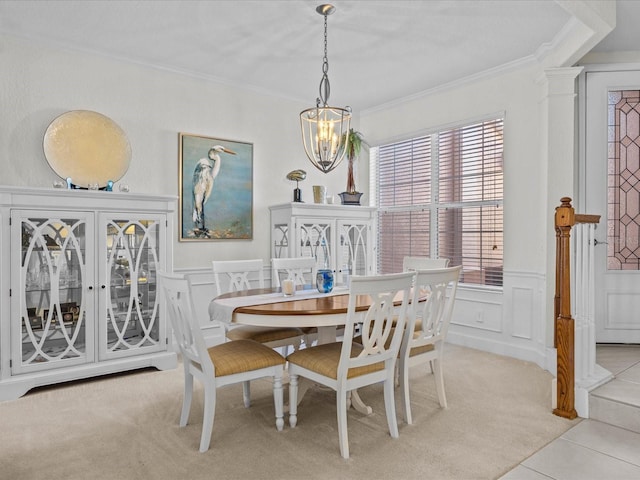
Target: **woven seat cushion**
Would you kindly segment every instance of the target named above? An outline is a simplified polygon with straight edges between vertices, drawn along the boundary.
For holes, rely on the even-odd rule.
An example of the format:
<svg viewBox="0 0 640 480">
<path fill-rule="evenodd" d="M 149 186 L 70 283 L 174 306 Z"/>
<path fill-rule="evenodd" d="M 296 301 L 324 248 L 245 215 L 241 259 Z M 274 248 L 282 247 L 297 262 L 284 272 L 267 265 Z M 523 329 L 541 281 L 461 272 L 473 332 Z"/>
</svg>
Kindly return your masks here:
<svg viewBox="0 0 640 480">
<path fill-rule="evenodd" d="M 416 347 L 411 348 L 409 355 L 411 357 L 431 351 L 435 348 L 433 344 L 430 344 L 422 346 Z"/>
<path fill-rule="evenodd" d="M 208 349 L 209 355 L 214 365 L 216 377 L 224 376 L 279 365 L 284 365 L 285 359 L 278 353 L 274 350 L 261 344 L 251 340 L 237 340 L 217 345 Z"/>
<path fill-rule="evenodd" d="M 252 340 L 261 343 L 266 343 L 290 338 L 294 338 L 303 335 L 303 331 L 299 328 L 291 327 L 280 328 L 274 327 L 240 326 L 228 331 L 226 335 L 229 340 Z"/>
<path fill-rule="evenodd" d="M 342 342 L 336 342 L 316 346 L 301 350 L 290 354 L 287 358 L 290 364 L 294 364 L 333 379 L 337 379 L 337 370 L 340 358 L 342 346 Z M 384 369 L 384 362 L 378 362 L 370 365 L 349 369 L 347 378 L 352 378 Z M 352 358 L 358 356 L 363 349 L 361 345 L 354 343 L 352 347 L 351 354 Z"/>
</svg>

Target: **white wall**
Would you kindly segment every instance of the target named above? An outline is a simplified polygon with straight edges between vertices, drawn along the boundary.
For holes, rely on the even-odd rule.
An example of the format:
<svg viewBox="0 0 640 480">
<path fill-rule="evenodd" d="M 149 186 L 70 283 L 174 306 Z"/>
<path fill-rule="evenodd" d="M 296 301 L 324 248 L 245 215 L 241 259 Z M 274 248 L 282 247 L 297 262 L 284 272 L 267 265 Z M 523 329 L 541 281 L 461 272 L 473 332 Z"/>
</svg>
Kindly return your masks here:
<svg viewBox="0 0 640 480">
<path fill-rule="evenodd" d="M 437 90 L 417 97 L 361 113 L 360 124 L 370 143 L 374 145 L 404 138 L 409 134 L 429 132 L 439 127 L 469 122 L 494 114 L 505 118 L 504 138 L 504 223 L 505 227 L 504 254 L 504 290 L 460 289 L 453 322 L 449 337 L 450 341 L 528 360 L 547 367 L 545 338 L 548 323 L 545 317 L 544 287 L 546 282 L 547 236 L 552 234 L 552 220 L 547 214 L 546 166 L 540 139 L 546 120 L 540 103 L 545 91 L 537 80 L 542 74 L 541 67 L 533 62 L 475 81 Z"/>
<path fill-rule="evenodd" d="M 299 112 L 309 106 L 284 99 L 212 83 L 204 80 L 30 42 L 0 35 L 0 64 L 2 68 L 0 95 L 0 185 L 51 187 L 57 176 L 46 162 L 42 146 L 44 134 L 49 123 L 64 112 L 77 109 L 94 110 L 111 118 L 124 129 L 130 140 L 133 156 L 130 168 L 120 182 L 129 184 L 132 192 L 178 195 L 178 132 L 188 133 L 254 143 L 254 166 L 253 239 L 244 241 L 178 242 L 176 233 L 174 237 L 174 256 L 176 269 L 209 269 L 211 260 L 229 258 L 262 258 L 269 263 L 269 205 L 291 201 L 294 184 L 284 178 L 289 171 L 300 168 L 307 171 L 309 177 L 300 184 L 305 202 L 313 202 L 312 184 L 327 185 L 329 195 L 346 190 L 346 162 L 333 172 L 326 175 L 316 170 L 306 158 L 300 138 Z M 310 105 L 316 103 L 311 85 Z"/>
</svg>

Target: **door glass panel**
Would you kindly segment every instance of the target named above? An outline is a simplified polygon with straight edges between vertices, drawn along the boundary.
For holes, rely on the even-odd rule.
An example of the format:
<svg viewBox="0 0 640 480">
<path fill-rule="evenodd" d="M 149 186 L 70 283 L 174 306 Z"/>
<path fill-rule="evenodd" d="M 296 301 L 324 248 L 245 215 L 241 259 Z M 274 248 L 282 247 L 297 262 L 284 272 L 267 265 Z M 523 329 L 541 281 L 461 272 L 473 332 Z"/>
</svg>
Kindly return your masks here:
<svg viewBox="0 0 640 480">
<path fill-rule="evenodd" d="M 640 105 L 640 90 L 616 90 L 608 92 L 608 173 L 607 196 L 608 209 L 607 242 L 607 270 L 640 270 Z"/>
<path fill-rule="evenodd" d="M 110 220 L 107 224 L 107 276 L 108 292 L 106 310 L 106 352 L 115 352 L 157 345 L 160 337 L 158 304 L 156 294 L 156 270 L 158 265 L 160 228 L 156 220 Z"/>
<path fill-rule="evenodd" d="M 21 336 L 21 365 L 42 365 L 54 361 L 83 358 L 86 354 L 86 336 L 87 308 L 82 286 L 86 271 L 85 248 L 86 224 L 83 219 L 22 218 L 21 223 L 21 269 L 20 284 Z"/>
</svg>

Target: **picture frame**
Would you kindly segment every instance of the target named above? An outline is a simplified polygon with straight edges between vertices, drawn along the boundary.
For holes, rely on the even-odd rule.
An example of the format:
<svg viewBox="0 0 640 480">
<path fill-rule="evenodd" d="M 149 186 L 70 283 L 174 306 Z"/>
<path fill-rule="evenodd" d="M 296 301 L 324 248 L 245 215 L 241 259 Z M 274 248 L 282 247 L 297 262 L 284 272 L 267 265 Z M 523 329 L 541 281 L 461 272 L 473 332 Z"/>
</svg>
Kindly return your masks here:
<svg viewBox="0 0 640 480">
<path fill-rule="evenodd" d="M 179 241 L 249 240 L 253 238 L 253 144 L 251 143 L 184 133 L 180 132 L 179 137 Z"/>
</svg>

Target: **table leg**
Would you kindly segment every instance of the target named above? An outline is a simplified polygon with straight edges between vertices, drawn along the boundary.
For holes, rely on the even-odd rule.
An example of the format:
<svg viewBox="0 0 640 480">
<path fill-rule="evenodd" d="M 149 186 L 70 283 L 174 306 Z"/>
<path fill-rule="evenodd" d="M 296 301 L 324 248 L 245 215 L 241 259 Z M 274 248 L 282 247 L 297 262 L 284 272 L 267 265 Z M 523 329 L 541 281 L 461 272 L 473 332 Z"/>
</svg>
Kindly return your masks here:
<svg viewBox="0 0 640 480">
<path fill-rule="evenodd" d="M 372 408 L 364 403 L 359 395 L 358 390 L 353 390 L 349 392 L 350 394 L 350 399 L 348 399 L 349 404 L 357 411 L 365 415 L 369 415 L 373 412 Z"/>
<path fill-rule="evenodd" d="M 324 327 L 317 327 L 318 334 L 317 343 L 319 345 L 323 344 L 336 342 L 336 326 L 326 326 Z"/>
</svg>

